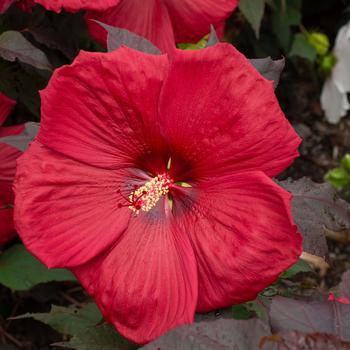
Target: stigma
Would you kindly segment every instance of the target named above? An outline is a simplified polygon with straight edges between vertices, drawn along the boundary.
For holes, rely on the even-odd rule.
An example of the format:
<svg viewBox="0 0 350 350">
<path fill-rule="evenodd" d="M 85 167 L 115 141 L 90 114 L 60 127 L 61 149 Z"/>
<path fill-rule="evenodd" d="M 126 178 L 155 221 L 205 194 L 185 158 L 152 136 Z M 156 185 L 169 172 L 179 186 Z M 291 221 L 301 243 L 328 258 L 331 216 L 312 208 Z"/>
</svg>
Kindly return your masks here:
<svg viewBox="0 0 350 350">
<path fill-rule="evenodd" d="M 159 175 L 153 178 L 140 187 L 135 189 L 129 196 L 128 201 L 130 205 L 128 207 L 137 215 L 141 211 L 147 212 L 154 208 L 163 195 L 167 195 L 169 191 L 169 188 L 173 182 L 173 181 L 164 174 L 163 175 Z"/>
</svg>

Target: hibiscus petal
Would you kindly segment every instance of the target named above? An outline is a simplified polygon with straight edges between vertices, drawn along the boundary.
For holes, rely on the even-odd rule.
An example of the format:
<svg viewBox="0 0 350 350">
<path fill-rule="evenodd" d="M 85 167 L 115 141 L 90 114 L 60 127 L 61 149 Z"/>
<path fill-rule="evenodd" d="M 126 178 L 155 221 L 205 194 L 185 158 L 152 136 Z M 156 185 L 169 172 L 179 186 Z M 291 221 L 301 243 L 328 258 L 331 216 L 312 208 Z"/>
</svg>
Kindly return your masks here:
<svg viewBox="0 0 350 350">
<path fill-rule="evenodd" d="M 11 136 L 20 134 L 24 131 L 25 127 L 23 126 L 26 124 L 17 124 L 19 125 L 14 125 L 6 127 L 0 127 L 0 143 L 3 143 L 2 140 L 3 137 Z M 28 122 L 31 123 L 33 122 Z M 35 122 L 34 124 L 36 124 Z"/>
<path fill-rule="evenodd" d="M 14 228 L 13 217 L 13 209 L 9 208 L 4 208 L 0 201 L 0 224 L 1 222 L 0 229 L 0 246 L 6 244 L 16 236 L 16 233 Z"/>
<path fill-rule="evenodd" d="M 95 260 L 73 270 L 77 277 L 88 291 L 95 299 L 107 321 L 113 323 L 120 333 L 127 338 L 137 343 L 146 343 L 156 338 L 177 325 L 192 323 L 197 300 L 197 268 L 192 248 L 187 235 L 177 229 L 173 221 L 153 216 L 151 212 L 146 214 L 142 213 L 131 219 L 129 227 L 119 242 L 107 254 L 103 254 Z"/>
<path fill-rule="evenodd" d="M 12 181 L 14 178 L 16 170 L 16 161 L 19 156 L 28 148 L 28 145 L 36 135 L 39 125 L 38 123 L 28 122 L 28 123 L 6 127 L 0 127 L 0 181 Z"/>
<path fill-rule="evenodd" d="M 177 50 L 160 98 L 160 118 L 164 134 L 172 148 L 172 153 L 188 160 L 197 176 L 216 176 L 244 170 L 262 170 L 272 177 L 286 168 L 298 154 L 297 149 L 300 139 L 284 116 L 275 97 L 273 83 L 264 79 L 241 53 L 228 44 L 218 44 L 208 48 L 192 52 Z"/>
<path fill-rule="evenodd" d="M 112 246 L 127 226 L 131 212 L 127 207 L 119 208 L 118 204 L 122 199 L 118 191 L 127 177 L 121 170 L 117 171 L 106 170 L 95 168 L 68 158 L 47 148 L 35 140 L 25 154 L 18 159 L 16 179 L 14 186 L 15 194 L 15 221 L 17 230 L 28 249 L 49 267 L 66 267 L 84 263 Z"/>
<path fill-rule="evenodd" d="M 45 9 L 53 11 L 59 13 L 63 9 L 68 12 L 76 12 L 82 10 L 93 10 L 102 11 L 117 5 L 121 0 L 53 0 L 35 0 L 35 3 L 42 5 Z"/>
<path fill-rule="evenodd" d="M 89 19 L 94 19 L 110 25 L 128 30 L 148 39 L 163 52 L 172 52 L 175 47 L 175 40 L 172 26 L 168 11 L 163 2 L 158 0 L 122 0 L 119 5 L 107 10 L 103 12 L 99 11 L 95 11 L 87 12 L 85 17 L 91 35 L 99 42 L 106 46 L 106 41 L 107 35 L 105 30 L 100 26 Z"/>
<path fill-rule="evenodd" d="M 12 188 L 12 181 L 4 181 L 0 180 L 0 207 L 6 206 L 9 205 L 13 205 L 14 201 L 14 196 Z"/>
<path fill-rule="evenodd" d="M 11 146 L 9 146 L 0 142 L 0 181 L 12 181 L 14 178 L 16 170 L 16 161 L 18 157 L 22 154 L 22 152 L 15 148 Z"/>
<path fill-rule="evenodd" d="M 291 216 L 291 195 L 277 185 L 262 172 L 248 172 L 231 175 L 200 184 L 192 188 L 181 189 L 174 196 L 174 215 L 191 237 L 198 265 L 198 303 L 197 310 L 203 312 L 254 299 L 258 293 L 277 279 L 280 273 L 292 265 L 299 257 L 301 253 L 301 238 Z"/>
<path fill-rule="evenodd" d="M 158 159 L 159 153 L 163 153 L 165 148 L 158 129 L 157 113 L 159 94 L 168 65 L 167 57 L 163 55 L 150 55 L 123 47 L 111 53 L 91 53 L 81 52 L 72 65 L 63 67 L 55 71 L 47 88 L 41 92 L 42 104 L 42 115 L 40 131 L 37 138 L 42 144 L 67 156 L 88 164 L 104 168 L 115 169 L 125 166 L 134 165 L 136 159 L 147 154 L 147 161 L 154 167 L 153 155 Z"/>
<path fill-rule="evenodd" d="M 1 14 L 5 13 L 10 6 L 16 1 L 18 0 L 1 0 L 0 3 L 0 14 Z"/>
<path fill-rule="evenodd" d="M 0 92 L 0 126 L 2 125 L 12 109 L 15 106 L 16 102 Z"/>
<path fill-rule="evenodd" d="M 204 36 L 210 32 L 210 25 L 214 25 L 214 27 L 218 29 L 218 33 L 222 38 L 223 34 L 223 27 L 225 20 L 233 11 L 237 7 L 239 0 L 163 0 L 168 8 L 173 24 L 176 42 L 195 42 L 199 40 Z"/>
</svg>

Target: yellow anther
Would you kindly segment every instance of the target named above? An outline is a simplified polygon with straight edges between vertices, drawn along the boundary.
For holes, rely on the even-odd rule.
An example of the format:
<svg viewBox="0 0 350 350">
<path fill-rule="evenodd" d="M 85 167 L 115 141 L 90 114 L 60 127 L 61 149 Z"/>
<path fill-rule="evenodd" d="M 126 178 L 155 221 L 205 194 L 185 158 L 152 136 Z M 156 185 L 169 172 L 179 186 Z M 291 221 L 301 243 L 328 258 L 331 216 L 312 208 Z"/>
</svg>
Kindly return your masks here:
<svg viewBox="0 0 350 350">
<path fill-rule="evenodd" d="M 165 175 L 158 175 L 150 180 L 144 185 L 138 188 L 130 194 L 129 199 L 129 207 L 135 214 L 139 214 L 140 210 L 147 212 L 155 206 L 162 196 L 166 195 L 169 191 L 169 185 L 173 182 Z"/>
</svg>

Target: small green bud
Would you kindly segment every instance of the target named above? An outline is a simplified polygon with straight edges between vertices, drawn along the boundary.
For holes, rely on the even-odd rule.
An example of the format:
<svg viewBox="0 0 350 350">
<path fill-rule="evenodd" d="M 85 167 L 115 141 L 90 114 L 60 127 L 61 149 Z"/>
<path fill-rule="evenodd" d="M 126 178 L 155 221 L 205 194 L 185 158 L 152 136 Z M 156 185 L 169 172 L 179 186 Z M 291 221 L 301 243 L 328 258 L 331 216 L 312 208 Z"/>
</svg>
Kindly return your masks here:
<svg viewBox="0 0 350 350">
<path fill-rule="evenodd" d="M 350 177 L 350 154 L 347 154 L 342 158 L 341 163 L 342 166 L 349 175 Z"/>
<path fill-rule="evenodd" d="M 319 32 L 312 32 L 307 35 L 307 39 L 310 45 L 314 47 L 316 51 L 319 56 L 323 56 L 327 54 L 328 50 L 329 50 L 330 44 L 328 37 L 324 34 Z"/>
<path fill-rule="evenodd" d="M 350 184 L 350 174 L 346 172 L 344 168 L 340 167 L 342 168 L 336 168 L 328 172 L 325 177 L 328 182 L 333 186 L 338 189 L 341 189 Z"/>
<path fill-rule="evenodd" d="M 336 57 L 333 53 L 330 53 L 322 57 L 321 58 L 319 62 L 319 67 L 322 72 L 327 76 L 329 76 L 332 71 L 333 68 L 337 62 L 337 58 Z"/>
</svg>

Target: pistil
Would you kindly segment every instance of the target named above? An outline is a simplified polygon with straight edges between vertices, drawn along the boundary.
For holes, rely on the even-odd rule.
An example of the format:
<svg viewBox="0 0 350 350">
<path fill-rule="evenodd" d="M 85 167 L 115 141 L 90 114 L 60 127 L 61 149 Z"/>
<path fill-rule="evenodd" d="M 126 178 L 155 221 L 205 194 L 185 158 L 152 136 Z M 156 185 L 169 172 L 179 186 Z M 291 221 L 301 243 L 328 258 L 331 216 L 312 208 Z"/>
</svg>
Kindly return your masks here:
<svg viewBox="0 0 350 350">
<path fill-rule="evenodd" d="M 128 207 L 136 214 L 139 214 L 140 211 L 148 212 L 149 211 L 156 206 L 161 197 L 168 194 L 170 185 L 174 182 L 164 174 L 156 176 L 142 186 L 136 189 L 130 194 L 128 199 L 129 205 Z"/>
</svg>

